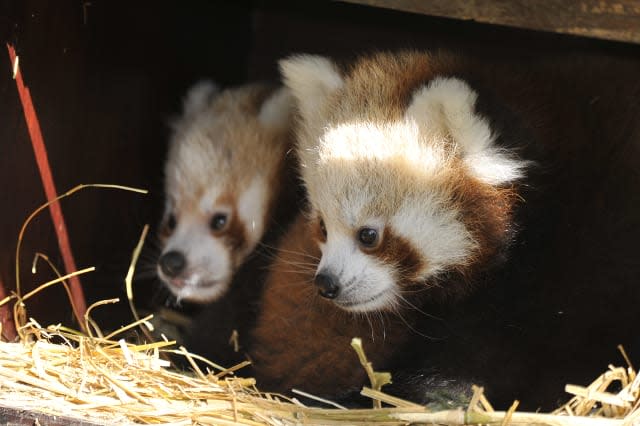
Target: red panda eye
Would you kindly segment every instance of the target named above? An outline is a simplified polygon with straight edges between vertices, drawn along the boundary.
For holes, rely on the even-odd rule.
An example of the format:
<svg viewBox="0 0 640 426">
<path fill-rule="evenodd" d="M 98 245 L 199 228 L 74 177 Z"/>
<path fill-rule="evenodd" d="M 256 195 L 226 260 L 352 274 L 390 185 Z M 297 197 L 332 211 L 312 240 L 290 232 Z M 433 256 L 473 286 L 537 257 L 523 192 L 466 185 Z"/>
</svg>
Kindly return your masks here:
<svg viewBox="0 0 640 426">
<path fill-rule="evenodd" d="M 371 228 L 365 228 L 360 229 L 358 233 L 358 239 L 361 245 L 368 248 L 374 247 L 378 241 L 378 230 Z"/>
<path fill-rule="evenodd" d="M 227 221 L 227 216 L 226 214 L 218 213 L 220 214 L 216 214 L 212 217 L 209 225 L 212 230 L 216 231 L 220 231 L 226 227 Z"/>
<path fill-rule="evenodd" d="M 177 224 L 177 222 L 174 214 L 170 214 L 168 217 L 166 224 L 167 227 L 169 231 L 173 231 L 175 228 Z"/>
<path fill-rule="evenodd" d="M 327 237 L 327 232 L 325 224 L 323 220 L 324 219 L 320 219 L 320 220 L 319 224 L 322 235 L 326 240 Z"/>
</svg>

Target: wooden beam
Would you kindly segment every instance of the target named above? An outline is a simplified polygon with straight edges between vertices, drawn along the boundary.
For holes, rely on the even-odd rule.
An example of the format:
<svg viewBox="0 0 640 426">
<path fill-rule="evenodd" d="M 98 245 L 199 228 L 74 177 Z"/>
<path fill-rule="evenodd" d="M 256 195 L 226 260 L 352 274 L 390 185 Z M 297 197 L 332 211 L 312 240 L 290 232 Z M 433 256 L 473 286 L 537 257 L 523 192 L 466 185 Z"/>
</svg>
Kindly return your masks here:
<svg viewBox="0 0 640 426">
<path fill-rule="evenodd" d="M 640 0 L 462 0 L 341 0 L 346 2 L 421 14 L 480 22 L 549 32 L 562 33 L 627 42 L 640 43 Z"/>
<path fill-rule="evenodd" d="M 73 418 L 65 416 L 60 416 L 42 413 L 36 411 L 11 407 L 0 405 L 0 424 L 8 426 L 32 426 L 36 425 L 59 426 L 103 426 L 106 424 L 101 421 L 93 421 L 89 419 L 81 418 Z"/>
</svg>

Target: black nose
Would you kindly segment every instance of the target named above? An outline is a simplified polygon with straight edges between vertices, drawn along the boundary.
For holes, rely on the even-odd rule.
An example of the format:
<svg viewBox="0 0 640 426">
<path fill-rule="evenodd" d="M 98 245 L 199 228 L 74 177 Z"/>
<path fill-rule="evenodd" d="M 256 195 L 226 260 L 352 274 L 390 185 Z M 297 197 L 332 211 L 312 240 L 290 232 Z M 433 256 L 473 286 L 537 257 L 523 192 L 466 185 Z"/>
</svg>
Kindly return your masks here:
<svg viewBox="0 0 640 426">
<path fill-rule="evenodd" d="M 159 266 L 163 273 L 169 277 L 174 278 L 178 276 L 186 267 L 186 260 L 184 256 L 181 252 L 177 251 L 169 251 L 160 257 L 159 262 Z"/>
<path fill-rule="evenodd" d="M 319 294 L 324 297 L 328 299 L 333 299 L 337 297 L 340 291 L 340 287 L 338 283 L 338 279 L 334 276 L 330 274 L 320 273 L 315 276 L 315 284 L 319 289 Z"/>
</svg>

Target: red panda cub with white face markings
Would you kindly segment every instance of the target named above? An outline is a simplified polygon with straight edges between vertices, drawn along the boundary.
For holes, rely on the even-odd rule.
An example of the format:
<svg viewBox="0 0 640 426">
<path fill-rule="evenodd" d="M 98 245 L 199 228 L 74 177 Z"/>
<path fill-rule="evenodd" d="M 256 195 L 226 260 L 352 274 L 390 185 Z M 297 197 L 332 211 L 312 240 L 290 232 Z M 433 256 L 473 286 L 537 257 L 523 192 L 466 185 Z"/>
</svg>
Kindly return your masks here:
<svg viewBox="0 0 640 426">
<path fill-rule="evenodd" d="M 162 253 L 157 264 L 158 275 L 177 299 L 200 303 L 211 302 L 220 298 L 227 292 L 236 271 L 253 251 L 270 228 L 283 226 L 282 211 L 293 211 L 290 205 L 283 206 L 294 189 L 286 180 L 290 171 L 288 153 L 292 146 L 291 129 L 292 99 L 287 88 L 274 89 L 258 84 L 248 85 L 220 92 L 213 83 L 204 81 L 192 87 L 185 98 L 183 115 L 174 123 L 165 170 L 166 206 L 161 228 Z"/>
<path fill-rule="evenodd" d="M 345 310 L 356 312 L 392 310 L 401 303 L 402 285 L 423 283 L 447 270 L 463 270 L 493 255 L 498 245 L 508 237 L 510 214 L 514 199 L 510 185 L 522 178 L 527 162 L 497 147 L 488 121 L 474 111 L 477 95 L 462 79 L 437 77 L 420 87 L 412 89 L 408 82 L 360 81 L 357 71 L 346 82 L 331 63 L 321 58 L 299 57 L 281 63 L 285 79 L 299 101 L 302 120 L 298 147 L 302 177 L 307 189 L 312 215 L 322 231 L 321 258 L 315 280 L 323 295 Z M 457 292 L 461 289 L 445 288 L 444 291 Z M 341 98 L 336 101 L 333 97 L 337 91 Z"/>
<path fill-rule="evenodd" d="M 323 56 L 301 55 L 280 62 L 284 80 L 298 102 L 297 152 L 309 206 L 281 242 L 277 260 L 271 266 L 251 351 L 259 387 L 287 393 L 292 387 L 327 397 L 340 398 L 366 386 L 367 379 L 348 343 L 352 337 L 363 337 L 365 350 L 377 370 L 391 370 L 401 396 L 423 403 L 454 400 L 473 383 L 484 385 L 497 405 L 520 399 L 527 408 L 547 403 L 562 395 L 563 383 L 588 381 L 608 364 L 618 341 L 628 342 L 632 333 L 610 315 L 622 315 L 633 324 L 633 304 L 640 301 L 632 283 L 640 277 L 640 263 L 628 256 L 640 235 L 640 180 L 631 159 L 640 160 L 638 86 L 633 77 L 638 66 L 620 61 L 615 64 L 620 80 L 612 81 L 602 60 L 580 62 L 573 58 L 560 65 L 498 62 L 439 53 L 400 52 L 368 55 L 343 68 Z M 620 297 L 606 299 L 617 306 L 608 312 L 597 303 L 608 291 Z M 615 188 L 627 187 L 634 191 L 609 190 L 602 182 Z"/>
<path fill-rule="evenodd" d="M 466 275 L 490 262 L 509 241 L 511 215 L 515 200 L 511 185 L 522 177 L 528 162 L 496 146 L 488 122 L 473 110 L 477 95 L 464 81 L 454 78 L 437 78 L 421 83 L 428 75 L 428 57 L 409 56 L 398 58 L 382 55 L 358 63 L 346 77 L 327 58 L 312 56 L 294 57 L 280 62 L 284 80 L 298 101 L 300 117 L 297 146 L 302 178 L 308 193 L 309 212 L 306 219 L 300 218 L 283 239 L 278 257 L 267 280 L 252 354 L 259 382 L 282 392 L 294 387 L 333 398 L 359 389 L 367 378 L 349 344 L 352 337 L 363 337 L 367 353 L 376 366 L 385 366 L 410 336 L 416 314 L 420 312 L 415 300 L 430 286 L 430 298 L 442 300 L 468 292 Z M 456 279 L 441 283 L 443 273 L 456 274 Z M 397 72 L 403 80 L 393 80 Z"/>
</svg>

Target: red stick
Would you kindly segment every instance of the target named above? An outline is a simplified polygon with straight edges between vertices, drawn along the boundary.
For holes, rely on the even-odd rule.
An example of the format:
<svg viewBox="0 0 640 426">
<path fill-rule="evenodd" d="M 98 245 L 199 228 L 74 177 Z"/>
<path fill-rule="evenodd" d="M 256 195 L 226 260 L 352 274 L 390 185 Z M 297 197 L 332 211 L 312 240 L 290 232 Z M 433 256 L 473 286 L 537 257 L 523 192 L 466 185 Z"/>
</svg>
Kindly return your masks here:
<svg viewBox="0 0 640 426">
<path fill-rule="evenodd" d="M 16 58 L 15 50 L 11 44 L 7 43 L 7 47 L 9 54 L 19 95 L 23 108 L 25 118 L 47 200 L 51 201 L 58 197 L 48 160 L 47 152 L 36 113 L 29 90 L 24 84 L 20 70 L 15 64 Z M 77 270 L 71 249 L 68 234 L 63 215 L 59 202 L 55 201 L 49 205 L 49 209 L 57 236 L 59 248 L 62 256 L 66 272 L 70 273 Z M 76 308 L 74 313 L 79 324 L 83 328 L 86 303 L 79 277 L 71 277 L 69 281 L 74 305 Z"/>
<path fill-rule="evenodd" d="M 17 336 L 12 314 L 9 303 L 0 306 L 0 323 L 2 326 L 2 332 L 0 338 L 10 342 L 15 340 Z M 0 300 L 5 298 L 7 294 L 4 284 L 0 278 Z"/>
</svg>

